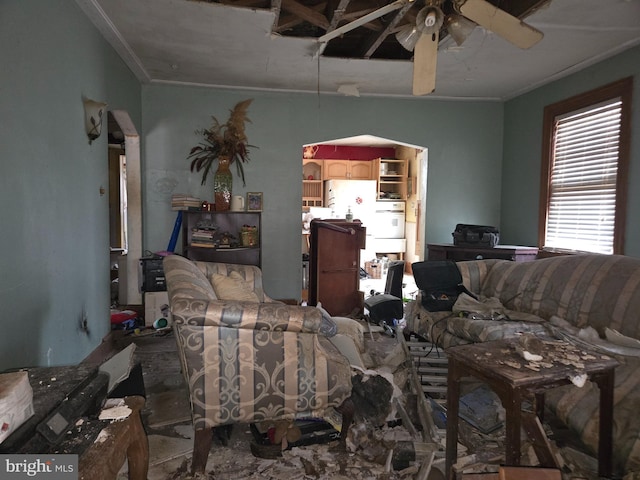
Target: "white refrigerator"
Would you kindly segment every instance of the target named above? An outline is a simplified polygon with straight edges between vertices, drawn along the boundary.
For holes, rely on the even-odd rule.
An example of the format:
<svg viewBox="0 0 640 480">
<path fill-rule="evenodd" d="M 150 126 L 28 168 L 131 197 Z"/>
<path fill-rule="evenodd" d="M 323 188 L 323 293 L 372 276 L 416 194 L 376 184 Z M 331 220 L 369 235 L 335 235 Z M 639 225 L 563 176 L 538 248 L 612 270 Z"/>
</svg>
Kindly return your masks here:
<svg viewBox="0 0 640 480">
<path fill-rule="evenodd" d="M 353 219 L 360 220 L 367 229 L 366 234 L 366 247 L 361 255 L 361 263 L 371 260 L 375 255 L 373 248 L 373 235 L 376 210 L 377 190 L 377 182 L 374 180 L 334 180 L 325 180 L 324 191 L 324 205 L 330 209 L 332 218 L 345 218 L 349 208 L 353 215 Z"/>
</svg>

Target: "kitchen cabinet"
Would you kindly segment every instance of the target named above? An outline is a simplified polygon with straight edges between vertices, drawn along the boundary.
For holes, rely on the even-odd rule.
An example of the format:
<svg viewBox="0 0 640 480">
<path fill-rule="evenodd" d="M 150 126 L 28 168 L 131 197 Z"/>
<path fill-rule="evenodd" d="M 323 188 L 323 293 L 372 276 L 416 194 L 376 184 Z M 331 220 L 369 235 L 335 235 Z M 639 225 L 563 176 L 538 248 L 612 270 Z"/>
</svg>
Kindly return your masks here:
<svg viewBox="0 0 640 480">
<path fill-rule="evenodd" d="M 303 159 L 303 190 L 302 207 L 323 207 L 323 161 L 311 159 Z"/>
<path fill-rule="evenodd" d="M 238 212 L 226 211 L 220 212 L 194 211 L 184 211 L 182 225 L 183 254 L 191 260 L 261 266 L 261 212 Z"/>
<path fill-rule="evenodd" d="M 373 162 L 377 181 L 378 194 L 378 200 L 406 200 L 408 196 L 408 160 L 404 159 L 394 159 L 378 158 Z"/>
<path fill-rule="evenodd" d="M 336 179 L 363 180 L 369 180 L 376 178 L 372 176 L 373 162 L 371 161 L 349 160 L 323 160 L 323 180 Z"/>
</svg>

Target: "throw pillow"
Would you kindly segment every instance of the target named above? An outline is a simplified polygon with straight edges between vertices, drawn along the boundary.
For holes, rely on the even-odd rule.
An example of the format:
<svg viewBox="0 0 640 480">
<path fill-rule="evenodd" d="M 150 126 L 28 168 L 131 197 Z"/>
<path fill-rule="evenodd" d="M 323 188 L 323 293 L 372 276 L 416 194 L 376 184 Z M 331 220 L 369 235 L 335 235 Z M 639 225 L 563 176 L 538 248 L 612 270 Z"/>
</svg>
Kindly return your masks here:
<svg viewBox="0 0 640 480">
<path fill-rule="evenodd" d="M 322 315 L 322 320 L 321 325 L 318 332 L 328 337 L 334 336 L 337 332 L 337 326 L 332 317 L 322 306 L 319 301 L 316 307 L 321 311 Z"/>
<path fill-rule="evenodd" d="M 215 274 L 211 275 L 211 282 L 217 297 L 222 300 L 231 300 L 244 301 L 259 302 L 259 298 L 254 291 L 250 283 L 245 281 L 241 275 L 237 272 L 233 271 L 229 275 Z"/>
</svg>

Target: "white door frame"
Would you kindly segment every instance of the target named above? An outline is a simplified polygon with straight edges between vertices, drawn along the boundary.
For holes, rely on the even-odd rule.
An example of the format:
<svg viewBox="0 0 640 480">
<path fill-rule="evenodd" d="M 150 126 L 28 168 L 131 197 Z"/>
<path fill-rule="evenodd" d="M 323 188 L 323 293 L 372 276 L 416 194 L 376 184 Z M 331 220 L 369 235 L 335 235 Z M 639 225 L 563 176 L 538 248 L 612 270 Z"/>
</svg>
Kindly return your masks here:
<svg viewBox="0 0 640 480">
<path fill-rule="evenodd" d="M 127 166 L 126 184 L 127 190 L 127 218 L 128 250 L 125 261 L 120 263 L 119 270 L 119 282 L 121 282 L 119 290 L 119 304 L 124 305 L 142 305 L 142 295 L 140 289 L 141 284 L 139 263 L 142 256 L 142 209 L 141 178 L 140 137 L 128 113 L 123 110 L 114 110 L 110 112 L 124 134 L 125 142 L 125 151 Z"/>
</svg>

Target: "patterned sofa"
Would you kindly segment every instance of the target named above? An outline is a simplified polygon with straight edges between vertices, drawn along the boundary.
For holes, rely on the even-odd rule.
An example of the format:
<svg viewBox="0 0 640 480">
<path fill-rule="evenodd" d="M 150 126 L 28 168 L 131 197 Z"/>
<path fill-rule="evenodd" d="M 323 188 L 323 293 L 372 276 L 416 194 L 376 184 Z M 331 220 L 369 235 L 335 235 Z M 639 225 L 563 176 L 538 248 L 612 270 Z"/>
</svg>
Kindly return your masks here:
<svg viewBox="0 0 640 480">
<path fill-rule="evenodd" d="M 442 348 L 464 343 L 480 342 L 512 337 L 521 332 L 561 336 L 568 334 L 575 341 L 585 341 L 596 348 L 603 348 L 622 363 L 616 370 L 614 409 L 614 468 L 618 476 L 635 472 L 640 476 L 640 416 L 636 412 L 640 399 L 640 287 L 640 259 L 613 255 L 568 255 L 520 263 L 501 260 L 480 260 L 457 263 L 463 278 L 463 283 L 470 291 L 487 298 L 496 299 L 504 306 L 507 318 L 500 320 L 477 320 L 447 312 L 427 312 L 420 304 L 420 297 L 414 303 L 413 313 L 407 320 L 407 328 L 435 342 Z M 597 450 L 598 415 L 598 388 L 588 382 L 582 389 L 571 385 L 551 390 L 546 395 L 546 403 L 557 416 L 576 432 L 594 455 Z"/>
<path fill-rule="evenodd" d="M 303 417 L 320 417 L 332 406 L 344 415 L 341 439 L 345 438 L 353 413 L 351 399 L 351 369 L 348 361 L 329 341 L 325 333 L 332 334 L 331 326 L 318 308 L 287 305 L 273 300 L 263 291 L 261 270 L 254 266 L 191 261 L 178 255 L 170 255 L 163 260 L 171 311 L 181 364 L 189 389 L 193 423 L 195 432 L 192 472 L 203 472 L 211 446 L 213 428 L 234 423 L 251 423 L 269 420 L 290 420 Z"/>
</svg>

